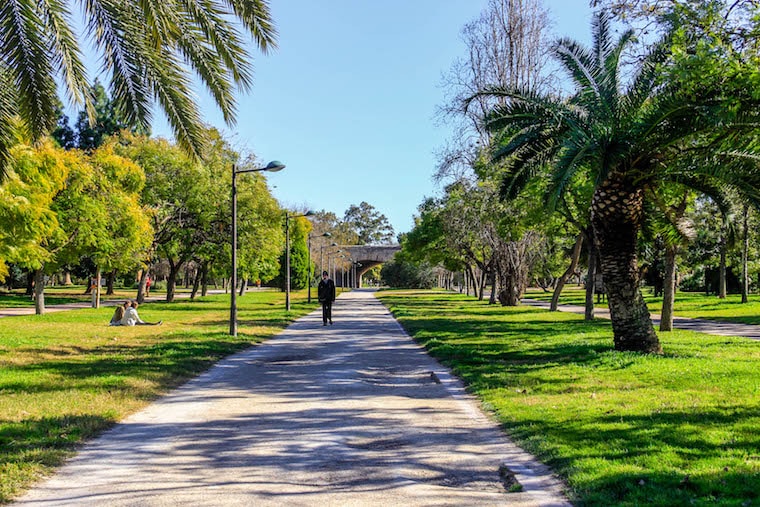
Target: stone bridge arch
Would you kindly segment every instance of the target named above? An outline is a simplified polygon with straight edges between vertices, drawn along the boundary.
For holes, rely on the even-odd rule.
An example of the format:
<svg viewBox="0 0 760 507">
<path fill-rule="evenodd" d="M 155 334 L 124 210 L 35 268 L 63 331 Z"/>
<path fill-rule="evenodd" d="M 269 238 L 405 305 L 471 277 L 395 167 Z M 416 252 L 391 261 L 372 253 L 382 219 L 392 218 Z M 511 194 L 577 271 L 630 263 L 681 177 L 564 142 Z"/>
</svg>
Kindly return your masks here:
<svg viewBox="0 0 760 507">
<path fill-rule="evenodd" d="M 344 279 L 346 282 L 345 286 L 357 288 L 361 287 L 361 277 L 370 269 L 393 259 L 395 253 L 401 250 L 400 245 L 377 245 L 373 246 L 363 245 L 348 245 L 336 247 L 349 255 L 350 260 L 362 265 L 356 267 L 356 276 L 354 277 L 353 269 L 350 269 L 348 264 L 345 265 L 346 273 L 339 271 L 341 276 L 336 275 L 335 283 L 339 286 L 344 286 Z"/>
</svg>

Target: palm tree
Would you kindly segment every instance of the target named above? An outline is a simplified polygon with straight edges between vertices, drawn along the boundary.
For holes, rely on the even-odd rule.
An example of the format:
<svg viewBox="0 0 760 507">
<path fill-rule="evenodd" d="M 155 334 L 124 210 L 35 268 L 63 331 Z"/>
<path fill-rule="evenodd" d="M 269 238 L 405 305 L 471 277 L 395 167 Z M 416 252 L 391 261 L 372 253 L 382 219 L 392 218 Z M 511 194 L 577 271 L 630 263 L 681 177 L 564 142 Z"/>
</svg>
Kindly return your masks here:
<svg viewBox="0 0 760 507">
<path fill-rule="evenodd" d="M 63 84 L 70 101 L 87 107 L 93 113 L 79 41 L 73 27 L 71 12 L 74 3 L 84 11 L 85 33 L 99 53 L 103 70 L 110 78 L 110 95 L 126 121 L 137 127 L 147 127 L 151 120 L 151 108 L 156 101 L 166 114 L 179 144 L 197 156 L 203 143 L 203 127 L 191 87 L 191 74 L 198 76 L 230 124 L 235 122 L 236 106 L 233 94 L 235 86 L 245 90 L 252 86 L 251 59 L 244 40 L 249 34 L 262 52 L 275 45 L 275 32 L 266 0 L 4 0 L 0 4 L 0 177 L 3 172 L 9 149 L 19 131 L 28 131 L 35 140 L 50 133 L 56 123 L 57 77 Z"/>
<path fill-rule="evenodd" d="M 547 203 L 552 209 L 574 185 L 593 182 L 590 218 L 610 308 L 616 350 L 659 352 L 661 347 L 639 287 L 637 242 L 645 211 L 644 200 L 656 196 L 662 185 L 673 183 L 711 194 L 721 194 L 728 187 L 758 203 L 760 176 L 736 160 L 747 160 L 751 155 L 721 148 L 728 141 L 734 146 L 744 138 L 728 136 L 756 128 L 738 118 L 745 105 L 741 97 L 734 97 L 733 108 L 726 108 L 720 86 L 702 85 L 685 90 L 682 82 L 663 80 L 665 66 L 670 63 L 667 38 L 652 48 L 630 73 L 622 72 L 623 56 L 634 40 L 630 30 L 613 42 L 609 16 L 600 11 L 592 21 L 593 45 L 590 49 L 568 39 L 560 39 L 552 50 L 575 86 L 575 93 L 568 99 L 511 88 L 491 88 L 481 93 L 509 98 L 503 105 L 495 107 L 486 119 L 488 128 L 495 133 L 492 156 L 494 161 L 503 163 L 502 196 L 513 197 L 533 179 L 541 177 L 550 179 Z M 629 85 L 623 85 L 623 74 L 632 76 Z"/>
</svg>

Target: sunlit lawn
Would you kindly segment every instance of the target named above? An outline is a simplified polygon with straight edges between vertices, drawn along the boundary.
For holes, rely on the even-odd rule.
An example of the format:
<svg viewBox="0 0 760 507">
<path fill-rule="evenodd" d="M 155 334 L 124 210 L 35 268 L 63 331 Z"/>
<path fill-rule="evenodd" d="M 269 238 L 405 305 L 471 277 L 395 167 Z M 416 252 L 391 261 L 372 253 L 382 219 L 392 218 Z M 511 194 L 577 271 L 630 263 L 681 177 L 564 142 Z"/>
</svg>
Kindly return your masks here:
<svg viewBox="0 0 760 507">
<path fill-rule="evenodd" d="M 706 319 L 751 324 L 760 324 L 760 294 L 750 294 L 748 303 L 742 304 L 740 294 L 729 294 L 726 299 L 720 299 L 714 295 L 707 296 L 703 293 L 684 292 L 678 291 L 676 295 L 674 310 L 676 316 Z M 560 298 L 560 304 L 584 305 L 585 293 L 583 287 L 569 286 L 563 292 Z M 653 297 L 651 288 L 645 288 L 643 292 L 650 312 L 659 313 L 662 307 L 662 297 Z M 533 288 L 528 290 L 525 297 L 544 301 L 551 301 L 552 293 Z M 606 302 L 597 303 L 596 297 L 594 302 L 600 307 L 607 308 Z"/>
<path fill-rule="evenodd" d="M 306 305 L 306 291 L 293 292 L 291 314 L 284 312 L 284 294 L 279 292 L 250 292 L 239 299 L 239 334 L 237 338 L 229 336 L 229 295 L 210 296 L 194 302 L 183 300 L 173 303 L 150 303 L 140 307 L 140 316 L 147 321 L 163 320 L 163 326 L 112 327 L 107 325 L 114 308 L 86 309 L 47 314 L 43 316 L 8 317 L 0 319 L 0 502 L 7 502 L 24 488 L 59 464 L 74 451 L 76 445 L 145 405 L 162 393 L 205 370 L 217 360 L 276 334 L 294 319 L 312 310 L 317 304 Z"/>
<path fill-rule="evenodd" d="M 515 440 L 548 464 L 568 483 L 571 499 L 579 505 L 760 505 L 760 342 L 744 338 L 727 338 L 682 331 L 660 334 L 665 354 L 653 356 L 614 352 L 609 321 L 584 322 L 582 315 L 548 311 L 529 307 L 501 308 L 458 294 L 417 291 L 378 293 L 406 328 L 433 355 L 452 368 L 495 415 Z"/>
</svg>

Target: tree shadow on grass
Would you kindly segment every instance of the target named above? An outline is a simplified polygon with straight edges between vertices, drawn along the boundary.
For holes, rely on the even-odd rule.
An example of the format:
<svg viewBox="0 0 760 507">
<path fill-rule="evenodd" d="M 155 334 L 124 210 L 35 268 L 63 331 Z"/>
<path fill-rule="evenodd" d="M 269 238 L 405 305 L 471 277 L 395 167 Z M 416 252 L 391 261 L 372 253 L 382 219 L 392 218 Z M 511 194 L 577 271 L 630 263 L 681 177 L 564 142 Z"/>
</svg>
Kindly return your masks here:
<svg viewBox="0 0 760 507">
<path fill-rule="evenodd" d="M 75 389 L 88 390 L 107 390 L 122 389 L 135 392 L 133 381 L 149 379 L 159 383 L 164 388 L 175 386 L 190 377 L 204 371 L 220 359 L 250 346 L 249 341 L 234 338 L 219 332 L 216 339 L 206 339 L 202 341 L 179 337 L 147 345 L 122 345 L 116 344 L 80 350 L 70 350 L 70 353 L 57 359 L 36 363 L 7 367 L 7 371 L 44 373 L 49 376 L 31 375 L 25 382 L 3 382 L 0 387 L 5 393 L 20 392 L 55 392 Z M 155 388 L 145 387 L 144 398 L 156 397 Z M 34 353 L 47 352 L 34 349 Z"/>
<path fill-rule="evenodd" d="M 760 421 L 760 408 L 743 406 L 715 407 L 685 411 L 655 411 L 645 414 L 604 414 L 571 422 L 561 427 L 541 419 L 523 419 L 511 422 L 509 430 L 514 438 L 528 442 L 533 451 L 543 455 L 549 465 L 568 476 L 577 497 L 583 499 L 583 505 L 691 505 L 695 504 L 754 505 L 760 498 L 760 435 L 748 428 L 738 429 L 737 422 Z M 569 456 L 563 458 L 552 456 L 553 451 L 544 447 L 535 435 L 545 435 Z M 713 430 L 722 431 L 736 427 L 731 441 L 716 443 L 708 434 Z M 591 466 L 595 471 L 590 475 L 582 463 L 600 462 L 607 462 L 605 466 Z M 580 472 L 580 478 L 572 475 Z"/>
</svg>

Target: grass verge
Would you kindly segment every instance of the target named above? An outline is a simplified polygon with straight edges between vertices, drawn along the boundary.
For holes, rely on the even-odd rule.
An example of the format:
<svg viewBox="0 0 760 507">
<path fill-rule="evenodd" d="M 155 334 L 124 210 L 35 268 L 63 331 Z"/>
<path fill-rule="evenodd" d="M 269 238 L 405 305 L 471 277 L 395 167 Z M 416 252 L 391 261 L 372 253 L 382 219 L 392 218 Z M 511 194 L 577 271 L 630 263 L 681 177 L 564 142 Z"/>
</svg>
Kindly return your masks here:
<svg viewBox="0 0 760 507">
<path fill-rule="evenodd" d="M 453 370 L 495 415 L 514 440 L 553 468 L 567 483 L 571 500 L 578 505 L 711 505 L 748 506 L 760 503 L 760 342 L 742 338 L 725 338 L 684 331 L 659 334 L 665 353 L 659 356 L 615 352 L 612 347 L 612 334 L 609 321 L 584 322 L 582 316 L 525 307 L 501 308 L 457 294 L 425 291 L 390 291 L 377 294 L 413 337 L 435 357 Z"/>
<path fill-rule="evenodd" d="M 284 294 L 277 292 L 250 292 L 239 299 L 239 328 L 237 338 L 229 336 L 229 296 L 211 296 L 191 302 L 184 299 L 174 303 L 150 303 L 140 307 L 140 316 L 147 321 L 164 320 L 163 326 L 108 327 L 113 308 L 75 310 L 36 316 L 0 318 L 0 502 L 7 503 L 35 481 L 48 474 L 74 452 L 79 445 L 166 392 L 205 370 L 221 358 L 267 339 L 280 331 L 293 320 L 314 309 L 316 304 L 306 304 L 306 292 L 292 292 L 291 313 L 284 311 Z"/>
</svg>

